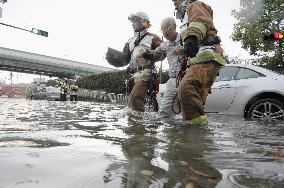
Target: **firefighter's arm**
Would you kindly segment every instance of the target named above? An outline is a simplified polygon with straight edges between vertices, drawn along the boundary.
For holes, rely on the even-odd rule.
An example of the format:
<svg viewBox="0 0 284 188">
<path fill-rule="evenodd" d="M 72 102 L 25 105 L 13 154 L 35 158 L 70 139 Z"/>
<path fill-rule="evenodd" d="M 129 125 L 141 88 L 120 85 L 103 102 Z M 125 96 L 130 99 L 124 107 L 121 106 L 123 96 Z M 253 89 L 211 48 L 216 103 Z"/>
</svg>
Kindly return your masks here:
<svg viewBox="0 0 284 188">
<path fill-rule="evenodd" d="M 129 48 L 129 44 L 127 41 L 127 44 L 126 42 L 122 51 L 126 56 L 127 57 L 127 61 L 129 62 L 131 58 L 131 53 Z"/>
<path fill-rule="evenodd" d="M 203 40 L 207 35 L 208 31 L 211 31 L 213 27 L 214 29 L 213 20 L 213 11 L 210 6 L 200 1 L 195 1 L 190 4 L 187 9 L 187 14 L 189 22 L 189 24 L 188 28 L 181 33 L 181 37 L 184 42 L 186 38 L 191 36 L 195 36 L 198 40 L 199 42 Z"/>
<path fill-rule="evenodd" d="M 152 50 L 153 57 L 153 61 L 157 62 L 158 61 L 163 61 L 166 57 L 167 54 L 165 53 L 163 44 L 162 42 L 161 46 L 157 47 L 153 52 Z"/>
<path fill-rule="evenodd" d="M 165 58 L 161 48 L 162 40 L 156 35 L 151 33 L 150 36 L 153 36 L 151 48 L 151 50 L 147 50 L 143 52 L 142 52 L 136 56 L 137 59 L 142 58 L 152 61 L 153 63 Z"/>
</svg>

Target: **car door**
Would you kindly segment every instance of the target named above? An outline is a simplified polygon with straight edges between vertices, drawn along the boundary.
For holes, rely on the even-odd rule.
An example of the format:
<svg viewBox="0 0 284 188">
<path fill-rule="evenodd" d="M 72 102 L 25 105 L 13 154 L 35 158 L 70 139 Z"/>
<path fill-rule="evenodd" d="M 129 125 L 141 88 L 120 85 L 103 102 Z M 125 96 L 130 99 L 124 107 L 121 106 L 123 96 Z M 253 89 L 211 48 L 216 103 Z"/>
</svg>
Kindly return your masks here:
<svg viewBox="0 0 284 188">
<path fill-rule="evenodd" d="M 235 78 L 237 82 L 236 81 L 236 86 L 238 89 L 237 95 L 243 95 L 243 93 L 247 93 L 248 92 L 248 88 L 253 88 L 254 90 L 258 87 L 262 87 L 260 85 L 260 83 L 264 83 L 260 80 L 265 79 L 265 76 L 262 74 L 251 69 L 245 67 L 241 67 L 237 74 Z M 240 101 L 241 103 L 244 101 Z"/>
<path fill-rule="evenodd" d="M 38 90 L 33 93 L 33 99 L 39 99 L 40 94 L 41 90 L 41 89 Z"/>
<path fill-rule="evenodd" d="M 219 74 L 215 80 L 215 81 L 211 88 L 211 94 L 209 94 L 206 100 L 205 108 L 205 112 L 210 113 L 216 113 L 224 111 L 230 107 L 230 106 L 233 102 L 238 88 L 237 87 L 237 82 L 235 78 L 240 68 L 235 66 L 225 66 L 220 69 Z"/>
<path fill-rule="evenodd" d="M 45 88 L 43 88 L 39 89 L 36 93 L 33 94 L 34 97 L 32 98 L 37 99 L 43 99 L 44 97 Z"/>
<path fill-rule="evenodd" d="M 45 99 L 46 92 L 46 88 L 42 88 L 40 92 L 39 93 L 39 99 Z"/>
</svg>

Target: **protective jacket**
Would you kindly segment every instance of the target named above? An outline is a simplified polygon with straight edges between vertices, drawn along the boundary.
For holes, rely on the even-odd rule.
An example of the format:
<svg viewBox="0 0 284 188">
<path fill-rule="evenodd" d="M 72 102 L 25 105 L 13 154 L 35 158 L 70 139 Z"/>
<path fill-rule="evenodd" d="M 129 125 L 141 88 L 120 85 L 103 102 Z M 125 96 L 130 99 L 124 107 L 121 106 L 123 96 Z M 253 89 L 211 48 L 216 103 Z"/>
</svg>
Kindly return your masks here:
<svg viewBox="0 0 284 188">
<path fill-rule="evenodd" d="M 223 51 L 219 44 L 217 43 L 208 44 L 206 41 L 211 38 L 216 38 L 217 32 L 213 23 L 213 11 L 210 6 L 200 1 L 194 1 L 188 5 L 186 13 L 188 20 L 188 25 L 187 29 L 183 30 L 181 33 L 181 37 L 183 41 L 189 36 L 193 35 L 197 37 L 200 45 L 199 51 L 196 56 L 197 57 L 189 58 L 189 62 L 192 64 L 205 62 L 212 61 L 218 62 L 219 64 L 224 65 L 226 61 L 222 58 L 223 54 Z"/>
<path fill-rule="evenodd" d="M 65 83 L 62 83 L 60 87 L 61 93 L 63 94 L 67 94 L 69 89 L 69 85 Z"/>
<path fill-rule="evenodd" d="M 69 89 L 70 89 L 70 95 L 78 95 L 78 86 L 77 86 L 73 84 L 72 84 Z"/>
<path fill-rule="evenodd" d="M 134 76 L 134 80 L 135 82 L 140 81 L 145 81 L 149 80 L 149 77 L 151 73 L 151 69 L 153 68 L 154 64 L 154 62 L 149 60 L 141 59 L 138 62 L 136 58 L 141 51 L 152 50 L 156 49 L 161 43 L 162 42 L 160 38 L 156 35 L 148 32 L 147 30 L 144 30 L 139 32 L 135 32 L 134 37 L 128 40 L 124 47 L 123 52 L 128 57 L 129 61 L 129 67 L 135 72 L 133 76 Z"/>
</svg>

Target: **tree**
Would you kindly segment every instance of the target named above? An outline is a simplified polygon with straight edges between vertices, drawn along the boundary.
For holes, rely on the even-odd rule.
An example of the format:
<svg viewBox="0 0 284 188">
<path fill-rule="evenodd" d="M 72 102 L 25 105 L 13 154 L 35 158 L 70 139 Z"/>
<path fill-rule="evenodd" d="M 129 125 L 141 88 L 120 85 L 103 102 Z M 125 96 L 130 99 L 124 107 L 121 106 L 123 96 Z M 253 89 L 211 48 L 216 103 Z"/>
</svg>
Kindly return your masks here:
<svg viewBox="0 0 284 188">
<path fill-rule="evenodd" d="M 240 10 L 233 10 L 232 14 L 236 18 L 238 22 L 234 26 L 232 37 L 233 41 L 241 41 L 243 48 L 249 50 L 250 54 L 260 57 L 258 64 L 268 67 L 275 70 L 279 70 L 279 63 L 284 69 L 283 56 L 282 41 L 267 41 L 263 40 L 264 36 L 278 31 L 278 24 L 280 20 L 284 18 L 283 11 L 284 13 L 284 5 L 283 0 L 240 0 Z"/>
<path fill-rule="evenodd" d="M 52 86 L 59 85 L 59 80 L 57 79 L 51 79 L 47 81 L 46 81 L 45 85 L 46 83 L 46 86 Z"/>
</svg>

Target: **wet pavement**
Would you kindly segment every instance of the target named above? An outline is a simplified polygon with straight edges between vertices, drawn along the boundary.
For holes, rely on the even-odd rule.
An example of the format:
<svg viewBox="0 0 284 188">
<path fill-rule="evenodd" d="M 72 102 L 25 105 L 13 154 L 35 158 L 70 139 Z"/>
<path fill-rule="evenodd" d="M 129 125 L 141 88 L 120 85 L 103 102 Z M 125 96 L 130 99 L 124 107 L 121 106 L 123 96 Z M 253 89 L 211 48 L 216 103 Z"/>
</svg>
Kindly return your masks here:
<svg viewBox="0 0 284 188">
<path fill-rule="evenodd" d="M 131 187 L 177 187 L 199 187 L 203 188 L 210 187 L 224 188 L 231 187 L 269 187 L 282 188 L 284 184 L 284 124 L 265 124 L 258 122 L 250 122 L 236 117 L 209 115 L 210 126 L 204 127 L 186 127 L 179 116 L 171 120 L 160 119 L 157 113 L 134 113 L 123 105 L 87 102 L 33 101 L 21 99 L 0 98 L 0 188 L 56 188 Z"/>
</svg>

